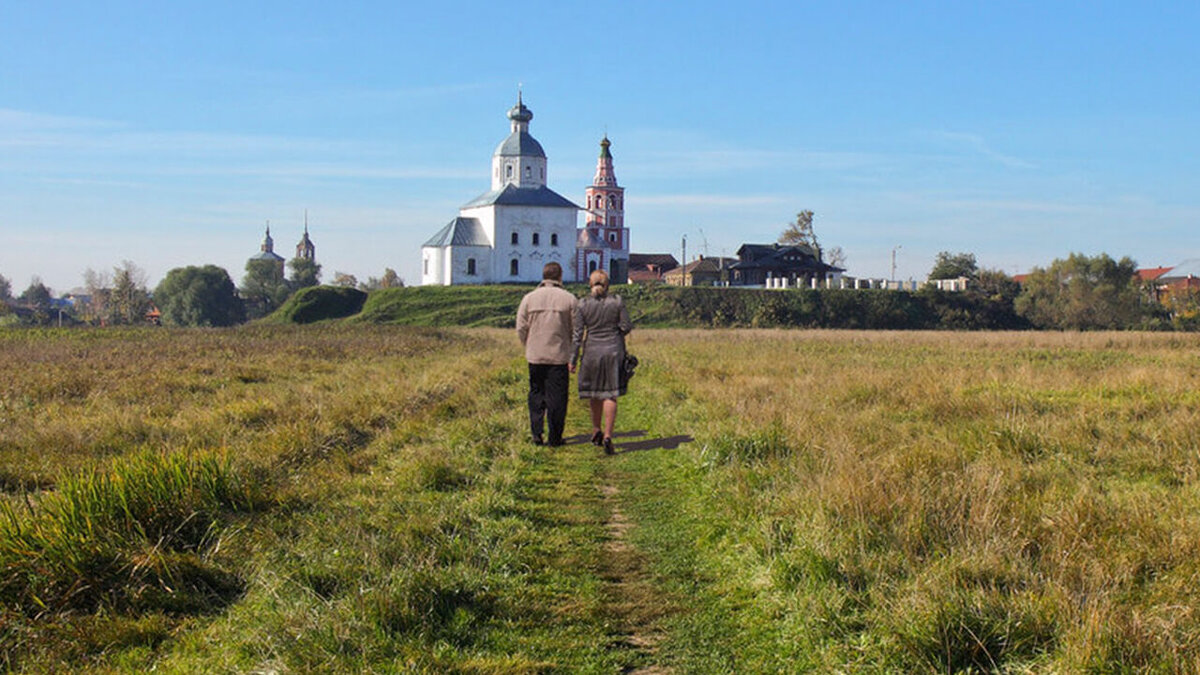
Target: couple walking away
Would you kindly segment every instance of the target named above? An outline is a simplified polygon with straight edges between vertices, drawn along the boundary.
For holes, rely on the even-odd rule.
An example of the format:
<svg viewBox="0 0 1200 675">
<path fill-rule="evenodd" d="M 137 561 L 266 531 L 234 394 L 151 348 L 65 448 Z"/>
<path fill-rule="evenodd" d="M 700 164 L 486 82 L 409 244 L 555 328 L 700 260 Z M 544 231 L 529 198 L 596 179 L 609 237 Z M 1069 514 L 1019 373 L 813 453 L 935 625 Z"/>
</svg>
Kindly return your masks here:
<svg viewBox="0 0 1200 675">
<path fill-rule="evenodd" d="M 525 348 L 529 369 L 529 409 L 532 439 L 535 444 L 542 444 L 544 419 L 550 428 L 547 443 L 552 446 L 562 446 L 570 373 L 577 373 L 579 397 L 589 401 L 593 431 L 591 441 L 609 454 L 614 454 L 612 438 L 617 410 L 617 398 L 626 393 L 627 379 L 624 375 L 625 337 L 633 328 L 622 298 L 608 294 L 609 278 L 603 270 L 594 271 L 589 277 L 590 295 L 580 300 L 562 287 L 562 266 L 553 262 L 544 265 L 542 283 L 522 299 L 517 314 L 517 334 Z"/>
</svg>

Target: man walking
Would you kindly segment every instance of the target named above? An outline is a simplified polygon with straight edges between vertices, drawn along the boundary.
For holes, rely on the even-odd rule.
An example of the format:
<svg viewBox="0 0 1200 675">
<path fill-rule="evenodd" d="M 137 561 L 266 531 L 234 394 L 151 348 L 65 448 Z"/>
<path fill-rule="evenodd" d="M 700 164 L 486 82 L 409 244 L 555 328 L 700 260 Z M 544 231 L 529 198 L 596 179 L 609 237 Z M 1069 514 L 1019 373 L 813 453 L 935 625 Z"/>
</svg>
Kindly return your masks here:
<svg viewBox="0 0 1200 675">
<path fill-rule="evenodd" d="M 562 446 L 569 385 L 568 363 L 571 357 L 573 317 L 577 299 L 562 287 L 562 268 L 557 262 L 550 262 L 543 267 L 543 280 L 536 289 L 524 296 L 518 308 L 516 327 L 518 336 L 525 348 L 529 369 L 529 391 L 528 402 L 532 441 L 540 446 L 543 442 L 543 419 L 548 416 L 549 435 L 547 441 L 550 446 Z"/>
</svg>

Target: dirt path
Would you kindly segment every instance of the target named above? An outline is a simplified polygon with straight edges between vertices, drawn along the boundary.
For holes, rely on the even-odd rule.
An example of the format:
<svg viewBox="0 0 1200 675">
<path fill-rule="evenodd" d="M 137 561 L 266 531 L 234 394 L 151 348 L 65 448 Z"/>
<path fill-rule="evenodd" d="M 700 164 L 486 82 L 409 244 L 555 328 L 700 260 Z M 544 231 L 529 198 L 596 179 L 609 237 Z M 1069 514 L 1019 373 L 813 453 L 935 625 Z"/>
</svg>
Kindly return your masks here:
<svg viewBox="0 0 1200 675">
<path fill-rule="evenodd" d="M 608 539 L 605 545 L 602 563 L 602 574 L 606 584 L 606 610 L 612 621 L 613 648 L 627 650 L 630 656 L 629 663 L 621 672 L 638 675 L 661 675 L 674 672 L 671 668 L 656 664 L 659 644 L 665 637 L 656 625 L 670 610 L 670 603 L 657 592 L 647 575 L 643 555 L 630 541 L 629 534 L 634 526 L 621 509 L 618 486 L 611 480 L 599 489 L 609 514 L 606 524 Z"/>
</svg>

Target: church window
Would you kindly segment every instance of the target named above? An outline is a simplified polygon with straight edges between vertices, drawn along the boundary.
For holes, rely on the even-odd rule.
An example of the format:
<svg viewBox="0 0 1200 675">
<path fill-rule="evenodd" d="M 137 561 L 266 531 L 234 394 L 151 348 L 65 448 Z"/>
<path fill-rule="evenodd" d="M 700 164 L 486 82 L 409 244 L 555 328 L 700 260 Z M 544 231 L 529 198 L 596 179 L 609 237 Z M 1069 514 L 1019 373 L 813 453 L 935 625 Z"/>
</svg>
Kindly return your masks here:
<svg viewBox="0 0 1200 675">
<path fill-rule="evenodd" d="M 516 232 L 512 232 L 511 235 L 511 244 L 516 246 L 519 242 L 519 234 Z"/>
<path fill-rule="evenodd" d="M 527 179 L 532 177 L 532 174 L 531 167 L 527 165 L 525 168 L 525 176 Z"/>
<path fill-rule="evenodd" d="M 544 182 L 545 176 L 545 168 L 541 166 L 540 171 L 540 177 Z"/>
<path fill-rule="evenodd" d="M 512 259 L 510 262 L 510 275 L 515 276 L 519 275 L 519 261 L 516 259 Z"/>
<path fill-rule="evenodd" d="M 588 268 L 589 274 L 593 272 L 597 269 L 597 263 L 595 260 L 591 260 L 588 264 Z"/>
<path fill-rule="evenodd" d="M 610 209 L 615 208 L 615 198 L 611 196 L 609 196 L 608 201 L 608 206 Z"/>
<path fill-rule="evenodd" d="M 617 238 L 617 237 L 616 233 L 610 233 L 609 236 L 610 242 L 616 242 Z"/>
<path fill-rule="evenodd" d="M 540 235 L 537 233 L 533 233 L 531 237 L 532 245 L 538 246 L 540 242 Z"/>
<path fill-rule="evenodd" d="M 430 274 L 429 273 L 429 260 L 427 257 L 423 262 L 423 273 L 426 275 Z"/>
<path fill-rule="evenodd" d="M 467 258 L 467 275 L 473 276 L 476 275 L 476 260 L 473 258 Z"/>
<path fill-rule="evenodd" d="M 551 236 L 551 246 L 558 246 L 558 234 L 556 233 L 552 233 Z"/>
<path fill-rule="evenodd" d="M 506 166 L 506 178 L 512 178 L 513 174 L 513 166 L 510 164 Z"/>
</svg>

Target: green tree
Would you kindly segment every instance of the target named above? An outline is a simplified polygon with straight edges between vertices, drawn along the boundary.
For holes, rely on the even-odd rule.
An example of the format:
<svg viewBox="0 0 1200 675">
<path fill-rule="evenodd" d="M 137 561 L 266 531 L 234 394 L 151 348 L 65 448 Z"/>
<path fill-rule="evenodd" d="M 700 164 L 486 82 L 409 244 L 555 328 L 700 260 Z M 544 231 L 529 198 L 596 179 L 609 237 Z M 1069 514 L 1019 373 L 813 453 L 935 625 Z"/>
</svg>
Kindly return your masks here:
<svg viewBox="0 0 1200 675">
<path fill-rule="evenodd" d="M 252 259 L 247 262 L 245 269 L 246 273 L 239 291 L 245 301 L 248 318 L 259 318 L 270 314 L 287 300 L 291 293 L 291 289 L 284 278 L 282 261 Z"/>
<path fill-rule="evenodd" d="M 1116 262 L 1106 254 L 1091 257 L 1074 253 L 1066 259 L 1057 259 L 1047 268 L 1035 268 L 1026 279 L 1014 303 L 1016 311 L 1036 327 L 1075 330 L 1100 329 L 1124 329 L 1137 327 L 1149 314 L 1136 279 L 1136 263 L 1127 256 Z"/>
<path fill-rule="evenodd" d="M 942 251 L 937 254 L 934 265 L 929 274 L 928 278 L 932 280 L 947 279 L 956 279 L 962 277 L 973 279 L 977 278 L 979 272 L 975 254 L 963 252 L 957 253 L 952 253 L 948 251 Z"/>
<path fill-rule="evenodd" d="M 216 265 L 205 265 L 171 269 L 155 290 L 153 297 L 161 312 L 164 321 L 170 324 L 186 326 L 230 326 L 243 322 L 245 318 L 245 308 L 228 273 Z"/>
<path fill-rule="evenodd" d="M 52 291 L 42 283 L 41 278 L 34 276 L 30 285 L 16 300 L 32 312 L 30 319 L 33 323 L 40 325 L 48 325 L 51 321 L 52 299 Z"/>
<path fill-rule="evenodd" d="M 111 291 L 108 295 L 107 320 L 112 325 L 131 325 L 143 323 L 151 305 L 150 295 L 146 287 L 146 274 L 133 263 L 127 260 L 119 266 L 114 268 Z"/>
<path fill-rule="evenodd" d="M 0 302 L 7 301 L 12 299 L 11 292 L 11 283 L 8 279 L 1 275 L 0 276 Z"/>
<path fill-rule="evenodd" d="M 1164 302 L 1164 309 L 1170 320 L 1172 327 L 1177 330 L 1192 331 L 1200 330 L 1200 291 L 1193 289 L 1172 291 Z"/>
<path fill-rule="evenodd" d="M 287 263 L 291 273 L 289 281 L 290 286 L 293 291 L 308 287 L 315 286 L 320 284 L 321 266 L 311 259 L 299 258 L 293 258 Z"/>
</svg>

